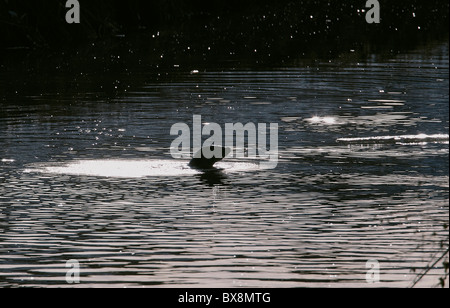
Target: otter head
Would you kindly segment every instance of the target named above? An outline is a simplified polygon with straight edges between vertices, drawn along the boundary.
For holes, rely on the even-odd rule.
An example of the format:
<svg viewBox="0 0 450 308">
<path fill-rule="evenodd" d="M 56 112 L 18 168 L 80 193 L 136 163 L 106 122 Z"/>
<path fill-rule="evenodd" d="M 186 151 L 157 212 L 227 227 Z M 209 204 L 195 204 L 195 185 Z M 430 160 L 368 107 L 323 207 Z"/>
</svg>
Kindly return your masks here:
<svg viewBox="0 0 450 308">
<path fill-rule="evenodd" d="M 199 169 L 211 169 L 216 162 L 220 161 L 232 151 L 228 148 L 217 146 L 211 146 L 207 147 L 202 147 L 199 151 L 195 153 L 193 159 L 190 161 L 189 166 Z"/>
</svg>

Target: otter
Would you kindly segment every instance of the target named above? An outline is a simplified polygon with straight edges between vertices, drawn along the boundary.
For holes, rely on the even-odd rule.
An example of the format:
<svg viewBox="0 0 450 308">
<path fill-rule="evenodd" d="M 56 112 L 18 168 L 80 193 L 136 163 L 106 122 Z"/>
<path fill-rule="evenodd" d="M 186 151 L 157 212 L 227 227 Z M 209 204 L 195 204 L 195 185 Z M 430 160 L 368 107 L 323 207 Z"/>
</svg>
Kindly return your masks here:
<svg viewBox="0 0 450 308">
<path fill-rule="evenodd" d="M 190 168 L 201 169 L 214 169 L 213 165 L 217 162 L 220 161 L 228 155 L 232 151 L 228 148 L 217 146 L 210 146 L 208 147 L 204 147 L 195 153 L 189 164 Z M 211 158 L 207 158 L 204 154 L 209 150 Z M 221 151 L 219 156 L 217 153 L 215 153 Z"/>
</svg>

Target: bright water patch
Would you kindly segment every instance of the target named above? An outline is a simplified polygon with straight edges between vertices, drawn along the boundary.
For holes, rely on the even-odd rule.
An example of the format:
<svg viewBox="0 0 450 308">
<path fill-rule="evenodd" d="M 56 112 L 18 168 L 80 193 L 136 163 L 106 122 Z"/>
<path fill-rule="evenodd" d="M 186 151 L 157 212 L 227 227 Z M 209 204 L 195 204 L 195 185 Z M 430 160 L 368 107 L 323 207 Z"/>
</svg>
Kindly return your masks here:
<svg viewBox="0 0 450 308">
<path fill-rule="evenodd" d="M 77 160 L 72 162 L 55 165 L 38 164 L 37 166 L 25 170 L 25 172 L 38 172 L 48 174 L 58 174 L 79 175 L 108 177 L 131 178 L 137 178 L 149 176 L 177 176 L 192 175 L 197 173 L 197 171 L 189 167 L 186 162 L 166 160 L 112 160 Z"/>
<path fill-rule="evenodd" d="M 12 163 L 16 161 L 14 159 L 2 158 L 0 161 L 3 163 Z"/>
<path fill-rule="evenodd" d="M 387 136 L 376 136 L 368 137 L 346 138 L 338 138 L 337 142 L 347 143 L 364 144 L 366 143 L 369 144 L 398 143 L 424 143 L 428 142 L 441 143 L 449 143 L 449 134 L 433 134 L 429 135 L 425 134 L 418 134 L 416 135 L 409 135 Z"/>
<path fill-rule="evenodd" d="M 188 161 L 164 160 L 160 159 L 156 160 L 142 160 L 108 159 L 106 160 L 76 160 L 68 163 L 52 164 L 47 164 L 43 163 L 35 164 L 24 170 L 24 172 L 29 173 L 34 172 L 48 174 L 57 174 L 76 175 L 122 178 L 160 177 L 187 176 L 191 176 L 202 172 L 188 166 Z M 214 165 L 217 169 L 226 172 L 251 171 L 260 169 L 258 164 L 241 162 L 221 162 Z"/>
</svg>

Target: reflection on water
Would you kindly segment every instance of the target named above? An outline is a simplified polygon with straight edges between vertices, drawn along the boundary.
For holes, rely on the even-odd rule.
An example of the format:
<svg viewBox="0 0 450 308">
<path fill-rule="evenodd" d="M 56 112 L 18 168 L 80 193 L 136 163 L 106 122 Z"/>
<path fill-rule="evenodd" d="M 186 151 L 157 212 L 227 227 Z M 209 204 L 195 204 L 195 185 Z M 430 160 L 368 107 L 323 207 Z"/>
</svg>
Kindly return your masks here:
<svg viewBox="0 0 450 308">
<path fill-rule="evenodd" d="M 426 142 L 443 143 L 448 144 L 449 140 L 449 134 L 435 134 L 431 135 L 423 134 L 419 134 L 417 135 L 410 135 L 388 136 L 361 137 L 359 138 L 338 138 L 337 140 L 338 142 L 353 143 L 360 143 L 358 144 L 371 143 L 379 144 L 386 143 L 428 143 Z"/>
<path fill-rule="evenodd" d="M 25 172 L 37 172 L 53 174 L 60 174 L 81 175 L 107 177 L 120 177 L 129 178 L 151 176 L 175 176 L 188 175 L 192 176 L 196 171 L 188 167 L 187 163 L 181 163 L 176 161 L 152 160 L 143 161 L 133 160 L 81 160 L 58 166 L 42 166 L 35 169 L 26 169 Z"/>
<path fill-rule="evenodd" d="M 57 76 L 46 81 L 45 87 L 37 80 L 28 83 L 26 90 L 14 91 L 14 78 L 0 76 L 10 88 L 1 95 L 0 182 L 0 286 L 65 286 L 66 260 L 77 259 L 81 265 L 80 286 L 187 286 L 203 287 L 372 286 L 366 283 L 366 261 L 374 259 L 380 262 L 380 286 L 408 286 L 448 247 L 448 44 L 435 45 L 390 59 L 372 59 L 365 63 L 318 63 L 314 66 L 262 71 L 200 71 L 195 74 L 181 68 L 156 75 L 145 71 L 133 75 L 138 86 L 111 99 L 93 85 L 101 83 L 77 81 L 74 91 L 71 76 Z M 187 167 L 187 161 L 171 159 L 168 149 L 173 139 L 169 131 L 173 123 L 184 122 L 191 126 L 192 114 L 200 114 L 204 122 L 227 123 L 279 123 L 279 165 L 273 170 L 260 170 L 255 162 L 228 158 L 217 164 L 215 170 L 200 172 Z M 445 270 L 440 261 L 418 284 L 425 286 L 437 285 Z"/>
<path fill-rule="evenodd" d="M 39 173 L 46 174 L 67 175 L 90 176 L 116 178 L 162 177 L 170 181 L 172 177 L 179 176 L 191 176 L 199 175 L 201 179 L 211 184 L 224 184 L 221 180 L 226 178 L 226 173 L 260 170 L 259 164 L 240 162 L 217 162 L 213 168 L 205 170 L 200 170 L 189 167 L 188 162 L 171 160 L 110 160 L 83 160 L 60 164 L 51 164 L 51 165 L 39 163 L 24 170 L 25 173 Z"/>
</svg>

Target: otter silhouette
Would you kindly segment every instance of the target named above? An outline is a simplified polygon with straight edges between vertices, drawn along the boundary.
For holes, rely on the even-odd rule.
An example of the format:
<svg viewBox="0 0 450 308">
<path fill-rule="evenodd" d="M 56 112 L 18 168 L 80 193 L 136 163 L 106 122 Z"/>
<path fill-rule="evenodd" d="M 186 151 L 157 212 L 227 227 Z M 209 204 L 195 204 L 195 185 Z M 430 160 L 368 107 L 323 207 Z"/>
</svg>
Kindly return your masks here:
<svg viewBox="0 0 450 308">
<path fill-rule="evenodd" d="M 216 162 L 220 161 L 229 154 L 231 150 L 227 148 L 219 146 L 211 146 L 207 147 L 204 147 L 194 154 L 194 156 L 189 163 L 189 166 L 196 169 L 210 169 L 214 168 L 213 166 Z M 204 155 L 206 151 L 209 151 L 212 157 L 208 158 Z M 220 151 L 220 155 L 216 158 L 215 153 L 218 149 Z"/>
</svg>

